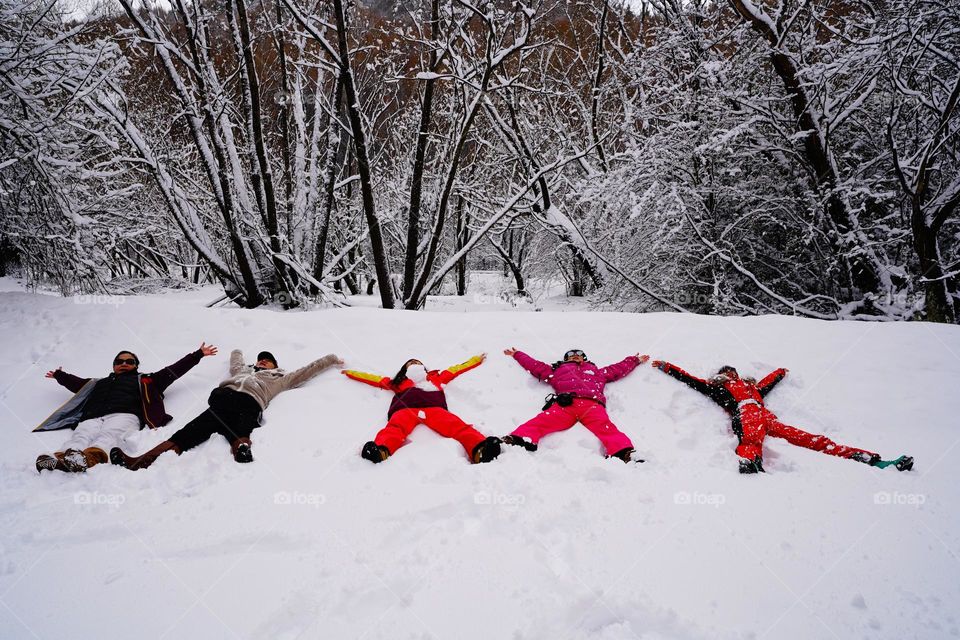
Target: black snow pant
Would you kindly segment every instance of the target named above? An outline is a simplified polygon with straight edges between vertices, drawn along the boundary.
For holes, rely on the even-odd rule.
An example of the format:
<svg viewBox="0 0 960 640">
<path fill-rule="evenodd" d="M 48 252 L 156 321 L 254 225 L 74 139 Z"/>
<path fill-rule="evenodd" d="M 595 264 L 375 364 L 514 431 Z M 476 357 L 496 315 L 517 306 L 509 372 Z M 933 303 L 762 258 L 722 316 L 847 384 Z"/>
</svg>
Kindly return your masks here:
<svg viewBox="0 0 960 640">
<path fill-rule="evenodd" d="M 175 433 L 169 438 L 182 452 L 200 445 L 216 433 L 223 435 L 231 444 L 239 438 L 248 438 L 253 430 L 258 426 L 261 409 L 258 403 L 251 395 L 226 388 L 221 387 L 213 390 L 208 399 L 209 408 Z"/>
</svg>

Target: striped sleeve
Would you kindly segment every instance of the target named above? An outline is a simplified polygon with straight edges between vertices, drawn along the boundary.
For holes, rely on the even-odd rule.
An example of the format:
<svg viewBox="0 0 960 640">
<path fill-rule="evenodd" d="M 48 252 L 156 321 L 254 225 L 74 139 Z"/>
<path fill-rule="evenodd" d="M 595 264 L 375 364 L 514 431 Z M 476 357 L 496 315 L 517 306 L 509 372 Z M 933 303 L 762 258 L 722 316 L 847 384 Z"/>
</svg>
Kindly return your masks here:
<svg viewBox="0 0 960 640">
<path fill-rule="evenodd" d="M 441 384 L 446 384 L 460 375 L 477 367 L 483 362 L 483 356 L 477 355 L 460 364 L 454 365 L 440 372 L 439 376 Z"/>
<path fill-rule="evenodd" d="M 343 374 L 349 378 L 363 383 L 383 389 L 390 389 L 391 378 L 353 370 L 344 370 Z"/>
</svg>

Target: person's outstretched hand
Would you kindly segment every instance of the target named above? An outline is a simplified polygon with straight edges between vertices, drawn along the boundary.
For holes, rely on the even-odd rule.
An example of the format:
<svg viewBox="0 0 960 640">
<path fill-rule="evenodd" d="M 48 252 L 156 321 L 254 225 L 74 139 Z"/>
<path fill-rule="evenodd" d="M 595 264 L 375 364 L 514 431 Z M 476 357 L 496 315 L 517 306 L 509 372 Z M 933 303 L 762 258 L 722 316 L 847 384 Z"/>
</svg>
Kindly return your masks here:
<svg viewBox="0 0 960 640">
<path fill-rule="evenodd" d="M 515 348 L 509 348 L 504 350 L 504 354 L 511 357 L 515 355 L 516 354 L 518 350 Z"/>
<path fill-rule="evenodd" d="M 48 371 L 45 375 L 46 378 L 54 378 L 56 373 L 62 370 L 62 365 L 55 370 Z"/>
<path fill-rule="evenodd" d="M 485 361 L 487 357 L 487 355 L 484 351 L 484 353 L 479 354 L 479 356 L 481 363 Z"/>
<path fill-rule="evenodd" d="M 638 351 L 638 353 L 634 355 L 639 359 L 639 364 L 642 364 L 641 365 L 645 363 L 649 360 L 650 356 L 646 354 L 641 355 Z"/>
<path fill-rule="evenodd" d="M 345 364 L 344 360 L 338 357 L 335 364 L 340 367 L 343 367 Z"/>
<path fill-rule="evenodd" d="M 652 361 L 651 362 L 651 366 L 658 369 L 663 369 L 666 363 L 662 360 L 654 360 Z"/>
<path fill-rule="evenodd" d="M 199 348 L 203 355 L 204 356 L 215 356 L 218 352 L 218 347 L 211 345 L 206 345 L 203 341 Z"/>
</svg>

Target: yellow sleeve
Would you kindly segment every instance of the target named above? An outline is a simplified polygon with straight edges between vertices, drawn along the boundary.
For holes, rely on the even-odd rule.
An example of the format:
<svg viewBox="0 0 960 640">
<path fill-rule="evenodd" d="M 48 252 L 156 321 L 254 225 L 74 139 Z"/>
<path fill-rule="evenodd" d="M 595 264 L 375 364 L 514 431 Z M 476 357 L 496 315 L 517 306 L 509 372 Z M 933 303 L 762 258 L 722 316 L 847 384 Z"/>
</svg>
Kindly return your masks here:
<svg viewBox="0 0 960 640">
<path fill-rule="evenodd" d="M 353 370 L 344 370 L 343 374 L 349 378 L 363 383 L 383 389 L 390 389 L 391 378 Z"/>
<path fill-rule="evenodd" d="M 441 383 L 445 384 L 462 374 L 479 366 L 483 361 L 482 356 L 477 355 L 460 364 L 454 365 L 439 373 Z"/>
</svg>

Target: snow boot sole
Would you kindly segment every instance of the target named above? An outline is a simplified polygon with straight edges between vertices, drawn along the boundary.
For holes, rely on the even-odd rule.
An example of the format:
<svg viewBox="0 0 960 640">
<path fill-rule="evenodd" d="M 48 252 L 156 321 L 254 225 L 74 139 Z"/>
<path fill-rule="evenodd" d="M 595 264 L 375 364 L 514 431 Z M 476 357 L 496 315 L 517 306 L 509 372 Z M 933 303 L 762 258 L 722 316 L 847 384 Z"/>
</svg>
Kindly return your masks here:
<svg viewBox="0 0 960 640">
<path fill-rule="evenodd" d="M 914 461 L 913 457 L 904 455 L 897 459 L 894 464 L 899 471 L 908 471 L 912 470 Z"/>
<path fill-rule="evenodd" d="M 237 447 L 233 457 L 236 462 L 241 463 L 249 463 L 254 461 L 251 447 L 245 443 L 240 443 Z"/>
<path fill-rule="evenodd" d="M 361 452 L 361 457 L 374 463 L 379 463 L 385 461 L 389 455 L 386 449 L 379 446 L 374 442 L 370 441 L 365 444 Z"/>
<path fill-rule="evenodd" d="M 486 463 L 491 461 L 498 457 L 502 451 L 501 446 L 501 439 L 491 436 L 479 443 L 474 449 L 472 453 L 472 461 L 475 463 Z"/>
<path fill-rule="evenodd" d="M 757 456 L 752 460 L 744 459 L 740 459 L 739 466 L 739 472 L 742 474 L 753 474 L 766 472 L 763 469 L 761 457 Z"/>
<path fill-rule="evenodd" d="M 45 470 L 57 470 L 66 472 L 67 469 L 61 458 L 44 454 L 41 454 L 36 461 L 36 468 L 39 474 L 40 473 Z"/>
<path fill-rule="evenodd" d="M 522 447 L 528 451 L 535 452 L 539 446 L 528 439 L 519 436 L 507 435 L 501 439 L 502 442 L 510 445 Z"/>
<path fill-rule="evenodd" d="M 86 472 L 88 465 L 86 457 L 82 451 L 74 449 L 69 449 L 64 452 L 63 463 L 66 471 L 75 473 Z"/>
</svg>

